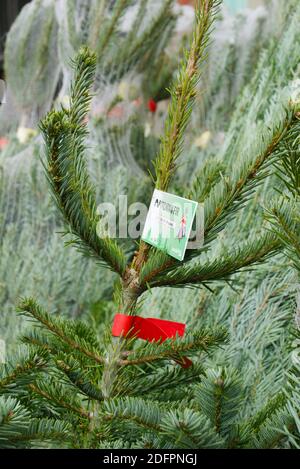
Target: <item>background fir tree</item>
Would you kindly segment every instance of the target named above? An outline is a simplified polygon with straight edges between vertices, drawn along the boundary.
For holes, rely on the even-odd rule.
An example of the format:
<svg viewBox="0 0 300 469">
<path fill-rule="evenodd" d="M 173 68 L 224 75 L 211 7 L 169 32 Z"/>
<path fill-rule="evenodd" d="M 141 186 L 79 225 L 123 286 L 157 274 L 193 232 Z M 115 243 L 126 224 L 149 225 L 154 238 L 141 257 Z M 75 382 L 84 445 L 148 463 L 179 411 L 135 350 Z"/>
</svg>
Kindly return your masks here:
<svg viewBox="0 0 300 469">
<path fill-rule="evenodd" d="M 23 339 L 30 350 L 19 367 L 4 366 L 1 389 L 3 408 L 3 446 L 19 446 L 63 436 L 66 444 L 75 447 L 248 447 L 275 447 L 298 444 L 297 422 L 299 411 L 299 367 L 288 368 L 288 381 L 279 380 L 275 366 L 272 394 L 263 389 L 263 380 L 256 387 L 249 379 L 249 360 L 238 353 L 237 341 L 222 350 L 222 355 L 206 353 L 229 340 L 224 330 L 214 324 L 190 332 L 185 339 L 157 344 L 122 341 L 111 345 L 109 335 L 104 343 L 103 329 L 96 333 L 89 323 L 71 322 L 47 313 L 30 298 L 22 302 L 21 311 L 42 327 L 33 329 Z M 206 252 L 191 252 L 182 265 L 142 243 L 133 259 L 111 240 L 101 240 L 95 236 L 96 217 L 92 186 L 88 183 L 83 156 L 83 140 L 87 133 L 82 123 L 82 109 L 86 113 L 90 98 L 87 92 L 92 83 L 96 59 L 85 49 L 76 58 L 76 67 L 70 110 L 52 111 L 42 123 L 46 140 L 48 176 L 59 206 L 70 227 L 76 245 L 116 271 L 121 278 L 116 297 L 123 312 L 132 313 L 151 287 L 195 285 L 218 285 L 219 281 L 227 280 L 240 270 L 255 265 L 281 249 L 282 241 L 277 233 L 272 234 L 259 227 L 260 237 L 244 241 L 242 229 L 230 250 L 221 244 L 211 260 L 208 249 L 214 247 L 218 236 L 229 228 L 247 202 L 251 203 L 261 182 L 270 174 L 270 163 L 282 164 L 289 148 L 294 148 L 297 156 L 297 137 L 299 133 L 298 104 L 287 99 L 287 92 L 271 105 L 273 119 L 256 126 L 257 143 L 233 165 L 228 156 L 226 176 L 217 179 L 206 189 L 199 174 L 193 190 L 205 199 L 206 211 Z M 208 0 L 199 16 L 190 53 L 174 86 L 165 135 L 155 164 L 156 186 L 166 190 L 174 175 L 186 120 L 194 97 L 194 86 L 198 76 L 194 66 L 202 56 L 208 37 L 208 26 L 218 2 Z M 282 312 L 280 291 L 267 280 L 264 286 L 281 312 L 275 324 L 265 320 L 271 327 L 267 339 L 273 352 L 285 352 L 291 342 L 290 336 L 284 335 L 284 344 L 278 345 L 278 336 L 284 327 L 292 326 L 289 304 Z M 265 344 L 254 329 L 259 322 L 248 322 L 247 309 L 251 310 L 251 297 L 247 288 L 244 301 L 237 305 L 236 320 L 244 321 L 243 342 L 249 337 L 249 353 L 259 346 L 264 360 Z M 193 356 L 194 366 L 186 370 L 172 363 L 180 355 Z M 23 413 L 31 425 L 28 433 L 13 416 Z M 222 305 L 216 297 L 219 315 L 229 315 L 230 306 L 222 310 L 227 293 L 224 289 Z M 268 300 L 263 307 L 271 319 L 275 313 Z M 287 220 L 291 233 L 295 230 L 294 220 Z M 175 128 L 178 139 L 170 139 Z M 253 299 L 257 298 L 256 284 Z M 281 278 L 282 285 L 289 280 Z"/>
</svg>

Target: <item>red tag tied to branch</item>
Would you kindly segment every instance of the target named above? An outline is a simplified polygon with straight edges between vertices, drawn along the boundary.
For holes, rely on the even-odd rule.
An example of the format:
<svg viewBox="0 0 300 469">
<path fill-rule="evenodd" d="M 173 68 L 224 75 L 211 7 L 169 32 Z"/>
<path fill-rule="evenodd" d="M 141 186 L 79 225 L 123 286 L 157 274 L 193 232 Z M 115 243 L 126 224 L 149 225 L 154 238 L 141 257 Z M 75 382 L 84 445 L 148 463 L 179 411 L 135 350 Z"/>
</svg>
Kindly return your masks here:
<svg viewBox="0 0 300 469">
<path fill-rule="evenodd" d="M 162 342 L 170 338 L 175 338 L 176 336 L 183 337 L 185 330 L 185 324 L 176 322 L 153 318 L 144 318 L 137 316 L 133 316 L 121 314 L 115 314 L 112 330 L 112 335 L 115 336 L 134 337 L 148 341 L 160 341 Z M 192 363 L 187 357 L 180 357 L 179 359 L 175 359 L 175 361 L 185 368 L 191 367 Z"/>
</svg>

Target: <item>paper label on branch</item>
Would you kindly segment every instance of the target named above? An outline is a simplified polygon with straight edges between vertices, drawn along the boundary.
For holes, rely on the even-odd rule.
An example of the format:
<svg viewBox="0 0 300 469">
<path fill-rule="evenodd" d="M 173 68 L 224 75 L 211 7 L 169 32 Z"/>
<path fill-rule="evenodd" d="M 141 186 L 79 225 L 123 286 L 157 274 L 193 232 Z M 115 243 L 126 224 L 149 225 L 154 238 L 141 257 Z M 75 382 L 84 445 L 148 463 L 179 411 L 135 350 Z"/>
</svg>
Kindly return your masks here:
<svg viewBox="0 0 300 469">
<path fill-rule="evenodd" d="M 142 236 L 142 240 L 167 253 L 178 260 L 183 260 L 187 246 L 198 204 L 197 202 L 155 189 L 153 195 L 147 216 Z"/>
</svg>

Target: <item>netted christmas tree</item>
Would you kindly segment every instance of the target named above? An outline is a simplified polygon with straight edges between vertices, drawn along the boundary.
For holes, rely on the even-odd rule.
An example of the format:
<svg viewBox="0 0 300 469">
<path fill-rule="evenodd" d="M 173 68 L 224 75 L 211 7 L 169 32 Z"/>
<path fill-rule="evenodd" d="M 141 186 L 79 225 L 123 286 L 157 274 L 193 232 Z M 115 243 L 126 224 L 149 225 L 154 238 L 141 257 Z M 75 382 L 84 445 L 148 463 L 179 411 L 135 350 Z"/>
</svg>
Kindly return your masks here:
<svg viewBox="0 0 300 469">
<path fill-rule="evenodd" d="M 115 287 L 115 311 L 130 315 L 138 313 L 148 315 L 147 297 L 166 287 L 176 287 L 185 295 L 184 287 L 197 286 L 205 288 L 208 296 L 214 288 L 216 293 L 208 305 L 218 311 L 218 318 L 210 317 L 204 327 L 199 319 L 207 298 L 196 309 L 189 303 L 194 319 L 189 322 L 187 336 L 158 343 L 149 343 L 133 339 L 111 339 L 109 310 L 84 322 L 67 320 L 55 314 L 49 314 L 30 297 L 21 302 L 20 311 L 32 320 L 35 326 L 23 338 L 27 351 L 1 369 L 1 409 L 0 440 L 3 447 L 38 446 L 48 444 L 60 445 L 61 437 L 67 447 L 104 448 L 136 447 L 141 448 L 230 448 L 299 446 L 299 364 L 289 365 L 288 352 L 298 332 L 290 314 L 294 307 L 292 290 L 281 292 L 293 277 L 289 271 L 277 281 L 266 279 L 261 286 L 261 294 L 271 295 L 272 303 L 264 298 L 253 319 L 248 313 L 258 296 L 256 285 L 266 276 L 263 270 L 248 278 L 252 283 L 237 301 L 227 297 L 237 295 L 236 287 L 243 286 L 243 272 L 281 253 L 284 245 L 297 269 L 298 224 L 295 206 L 299 185 L 299 103 L 285 90 L 271 102 L 267 119 L 253 123 L 251 143 L 238 153 L 245 142 L 243 135 L 270 75 L 278 65 L 270 66 L 263 77 L 253 77 L 260 83 L 255 89 L 255 102 L 244 117 L 242 103 L 249 99 L 249 88 L 245 93 L 232 125 L 237 131 L 230 130 L 223 163 L 209 162 L 200 168 L 191 189 L 181 185 L 177 170 L 185 131 L 189 120 L 211 28 L 219 2 L 214 0 L 204 0 L 199 7 L 192 43 L 171 91 L 171 99 L 165 131 L 152 174 L 155 188 L 179 193 L 205 203 L 205 243 L 201 249 L 188 251 L 182 263 L 142 242 L 128 250 L 111 238 L 99 238 L 96 229 L 99 219 L 94 187 L 90 181 L 85 160 L 86 116 L 91 100 L 91 91 L 96 69 L 96 58 L 87 48 L 81 50 L 74 62 L 75 74 L 70 96 L 70 106 L 49 113 L 41 125 L 46 144 L 46 159 L 44 163 L 53 194 L 67 224 L 71 244 L 95 259 L 100 268 L 107 267 L 119 275 Z M 266 211 L 266 223 L 261 213 L 256 214 L 257 194 L 275 181 L 281 196 Z M 268 369 L 269 386 L 262 380 L 254 384 L 251 373 L 252 350 L 261 348 L 261 361 Z M 236 313 L 233 317 L 229 335 L 217 322 L 220 317 L 230 315 L 227 302 L 236 304 Z M 243 337 L 240 342 L 245 350 L 237 352 L 239 341 L 231 342 L 236 329 Z M 240 213 L 245 214 L 245 206 L 248 210 L 248 220 L 240 220 Z M 238 223 L 240 229 L 232 237 L 232 227 Z M 186 368 L 186 356 L 193 360 L 193 365 Z M 285 361 L 278 375 L 277 360 Z M 259 335 L 269 327 L 266 340 Z M 272 174 L 272 168 L 277 168 L 281 177 Z M 292 24 L 287 41 L 293 38 Z M 279 313 L 273 322 L 275 305 Z M 176 300 L 176 290 L 172 288 L 171 293 Z M 224 282 L 228 282 L 228 290 L 223 289 Z M 264 330 L 259 324 L 257 318 L 264 323 Z"/>
</svg>

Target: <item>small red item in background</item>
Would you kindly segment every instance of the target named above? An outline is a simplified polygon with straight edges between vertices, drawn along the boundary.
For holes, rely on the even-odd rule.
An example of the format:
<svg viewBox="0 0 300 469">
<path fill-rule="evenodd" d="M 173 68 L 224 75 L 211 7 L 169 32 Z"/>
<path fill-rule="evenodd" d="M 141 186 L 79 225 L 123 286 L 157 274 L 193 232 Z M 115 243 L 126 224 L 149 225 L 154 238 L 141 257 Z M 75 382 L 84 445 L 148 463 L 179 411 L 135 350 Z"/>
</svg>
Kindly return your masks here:
<svg viewBox="0 0 300 469">
<path fill-rule="evenodd" d="M 152 98 L 148 100 L 148 108 L 150 112 L 155 113 L 157 108 L 157 104 Z"/>
<path fill-rule="evenodd" d="M 4 137 L 0 137 L 0 150 L 4 149 L 9 143 L 9 140 L 8 139 Z"/>
<path fill-rule="evenodd" d="M 177 3 L 181 5 L 189 5 L 193 6 L 195 2 L 194 0 L 177 0 Z"/>
<path fill-rule="evenodd" d="M 170 338 L 175 338 L 176 336 L 183 337 L 185 330 L 185 324 L 176 322 L 153 318 L 144 318 L 137 316 L 133 316 L 121 314 L 115 314 L 112 330 L 112 336 L 138 337 L 137 338 L 149 341 L 160 341 L 162 342 Z M 186 357 L 182 357 L 178 358 L 174 357 L 174 361 L 179 364 L 184 368 L 190 367 L 193 363 Z"/>
</svg>

